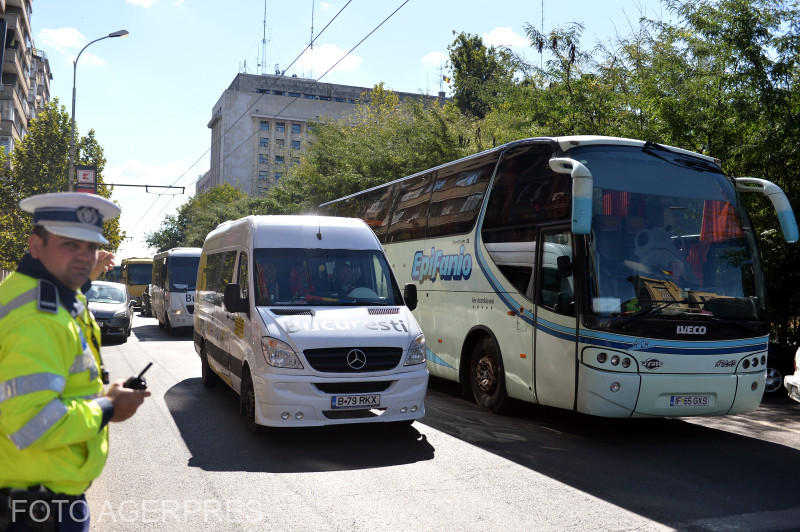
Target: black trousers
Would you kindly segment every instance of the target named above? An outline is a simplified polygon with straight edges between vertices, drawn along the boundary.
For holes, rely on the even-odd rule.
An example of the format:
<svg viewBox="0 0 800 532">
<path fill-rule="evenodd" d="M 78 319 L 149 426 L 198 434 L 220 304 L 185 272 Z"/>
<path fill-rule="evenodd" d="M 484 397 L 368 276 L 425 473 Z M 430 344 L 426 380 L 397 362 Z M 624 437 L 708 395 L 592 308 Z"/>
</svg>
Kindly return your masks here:
<svg viewBox="0 0 800 532">
<path fill-rule="evenodd" d="M 88 505 L 84 495 L 74 496 L 54 493 L 43 487 L 35 487 L 27 490 L 11 489 L 0 489 L 0 531 L 5 532 L 89 532 L 90 516 Z"/>
</svg>

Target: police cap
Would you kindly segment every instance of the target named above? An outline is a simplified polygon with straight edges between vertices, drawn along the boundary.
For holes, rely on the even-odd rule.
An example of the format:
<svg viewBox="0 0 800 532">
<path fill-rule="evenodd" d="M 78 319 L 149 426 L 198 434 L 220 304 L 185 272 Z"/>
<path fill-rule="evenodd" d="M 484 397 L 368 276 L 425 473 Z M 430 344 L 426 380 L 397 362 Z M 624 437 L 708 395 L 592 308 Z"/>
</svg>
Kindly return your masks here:
<svg viewBox="0 0 800 532">
<path fill-rule="evenodd" d="M 98 195 L 76 192 L 59 192 L 31 196 L 20 201 L 19 205 L 24 211 L 32 213 L 34 225 L 42 226 L 49 232 L 58 236 L 100 244 L 109 244 L 103 235 L 103 221 L 119 216 L 121 209 L 111 201 Z"/>
</svg>

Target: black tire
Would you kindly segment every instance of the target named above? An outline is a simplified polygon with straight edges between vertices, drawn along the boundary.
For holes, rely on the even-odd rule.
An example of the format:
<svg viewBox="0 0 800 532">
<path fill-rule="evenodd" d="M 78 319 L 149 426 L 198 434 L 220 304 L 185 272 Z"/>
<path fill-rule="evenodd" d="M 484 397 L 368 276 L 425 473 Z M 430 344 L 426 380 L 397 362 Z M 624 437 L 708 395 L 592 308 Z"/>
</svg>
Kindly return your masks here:
<svg viewBox="0 0 800 532">
<path fill-rule="evenodd" d="M 502 413 L 508 405 L 508 397 L 506 391 L 504 371 L 500 352 L 494 341 L 489 336 L 478 341 L 473 350 L 470 362 L 470 382 L 475 402 L 480 406 L 488 409 L 495 413 Z"/>
<path fill-rule="evenodd" d="M 176 333 L 175 329 L 172 326 L 169 320 L 168 314 L 167 314 L 165 309 L 164 317 L 165 323 L 165 329 L 169 335 L 174 336 Z"/>
<path fill-rule="evenodd" d="M 219 376 L 209 367 L 205 345 L 204 344 L 200 351 L 201 367 L 201 381 L 204 388 L 214 388 L 219 381 Z"/>
<path fill-rule="evenodd" d="M 257 424 L 255 420 L 255 395 L 249 368 L 243 372 L 240 393 L 240 414 L 244 417 L 246 426 L 249 431 L 254 434 L 258 434 L 262 432 L 262 426 Z"/>
<path fill-rule="evenodd" d="M 765 391 L 766 394 L 775 395 L 783 392 L 783 375 L 780 370 L 773 367 L 768 367 L 766 372 Z"/>
</svg>

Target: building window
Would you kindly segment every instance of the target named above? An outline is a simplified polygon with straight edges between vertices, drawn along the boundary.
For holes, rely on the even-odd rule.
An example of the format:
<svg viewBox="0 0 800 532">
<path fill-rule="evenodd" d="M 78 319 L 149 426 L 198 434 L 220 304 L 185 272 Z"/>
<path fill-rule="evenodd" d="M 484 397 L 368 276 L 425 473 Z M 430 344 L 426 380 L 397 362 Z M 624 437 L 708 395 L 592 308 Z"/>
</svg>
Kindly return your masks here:
<svg viewBox="0 0 800 532">
<path fill-rule="evenodd" d="M 274 179 L 276 180 L 280 180 L 282 177 L 282 173 L 278 172 L 275 172 L 274 175 Z"/>
<path fill-rule="evenodd" d="M 276 155 L 275 158 L 275 163 L 278 164 L 284 164 L 285 160 L 284 161 L 284 156 L 278 155 Z"/>
<path fill-rule="evenodd" d="M 268 147 L 269 145 L 269 138 L 267 137 L 260 137 L 260 139 L 259 143 L 260 147 Z"/>
<path fill-rule="evenodd" d="M 267 155 L 265 154 L 259 154 L 259 164 L 269 164 L 269 160 Z"/>
<path fill-rule="evenodd" d="M 283 96 L 284 95 L 284 91 L 272 90 L 273 95 Z"/>
<path fill-rule="evenodd" d="M 300 134 L 301 132 L 301 124 L 293 123 L 292 126 L 292 133 L 295 134 Z"/>
<path fill-rule="evenodd" d="M 303 95 L 305 99 L 309 99 L 314 100 L 318 98 L 315 95 L 311 94 L 305 94 Z"/>
<path fill-rule="evenodd" d="M 348 102 L 352 104 L 355 104 L 356 103 L 355 99 L 351 98 L 347 100 L 349 101 Z"/>
<path fill-rule="evenodd" d="M 300 158 L 298 157 L 293 157 L 293 164 L 297 165 L 298 164 L 300 163 Z"/>
<path fill-rule="evenodd" d="M 288 96 L 290 97 L 299 98 L 301 95 L 301 93 L 297 92 L 288 92 Z"/>
<path fill-rule="evenodd" d="M 268 178 L 269 172 L 267 171 L 263 171 L 263 170 L 258 172 L 258 179 L 261 181 L 265 180 Z"/>
<path fill-rule="evenodd" d="M 291 146 L 293 150 L 300 150 L 301 146 L 301 142 L 298 140 L 294 140 L 291 142 Z"/>
<path fill-rule="evenodd" d="M 342 97 L 334 97 L 334 101 L 337 102 L 342 103 L 346 103 L 346 99 Z"/>
<path fill-rule="evenodd" d="M 276 139 L 275 144 L 276 142 L 276 147 L 281 148 L 283 148 L 285 144 L 285 140 L 283 139 Z"/>
<path fill-rule="evenodd" d="M 285 123 L 281 122 L 277 122 L 279 123 L 276 123 L 276 131 L 280 133 L 286 132 L 285 131 Z"/>
<path fill-rule="evenodd" d="M 266 89 L 262 88 L 258 88 L 257 87 L 256 92 L 262 94 L 266 94 L 270 92 Z"/>
<path fill-rule="evenodd" d="M 319 100 L 325 101 L 329 101 L 332 99 L 328 96 L 319 96 Z"/>
<path fill-rule="evenodd" d="M 260 123 L 260 130 L 263 131 L 269 131 L 270 129 L 270 125 L 269 121 L 263 120 L 261 120 Z"/>
</svg>

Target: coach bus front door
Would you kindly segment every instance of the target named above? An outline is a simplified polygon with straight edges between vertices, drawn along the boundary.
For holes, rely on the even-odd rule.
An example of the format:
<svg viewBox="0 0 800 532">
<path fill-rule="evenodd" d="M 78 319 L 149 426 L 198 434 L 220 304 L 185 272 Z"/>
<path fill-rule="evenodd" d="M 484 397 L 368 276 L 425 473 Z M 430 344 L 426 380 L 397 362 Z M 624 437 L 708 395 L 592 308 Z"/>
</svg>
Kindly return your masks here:
<svg viewBox="0 0 800 532">
<path fill-rule="evenodd" d="M 576 365 L 576 308 L 574 284 L 572 235 L 567 227 L 558 229 L 548 228 L 542 230 L 539 241 L 536 310 L 534 375 L 535 391 L 539 404 L 571 409 L 574 405 Z"/>
</svg>

